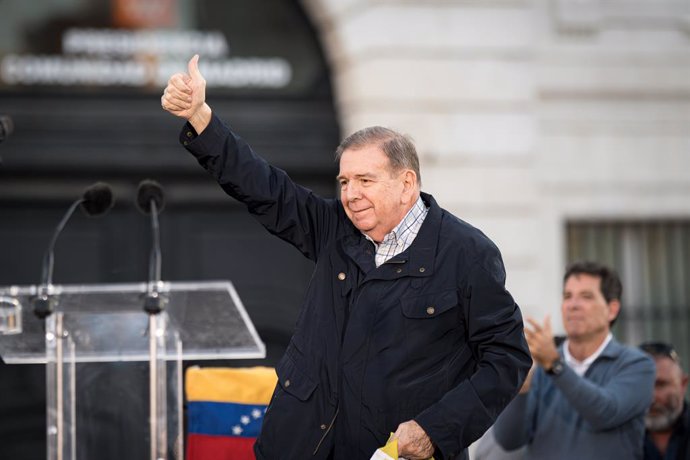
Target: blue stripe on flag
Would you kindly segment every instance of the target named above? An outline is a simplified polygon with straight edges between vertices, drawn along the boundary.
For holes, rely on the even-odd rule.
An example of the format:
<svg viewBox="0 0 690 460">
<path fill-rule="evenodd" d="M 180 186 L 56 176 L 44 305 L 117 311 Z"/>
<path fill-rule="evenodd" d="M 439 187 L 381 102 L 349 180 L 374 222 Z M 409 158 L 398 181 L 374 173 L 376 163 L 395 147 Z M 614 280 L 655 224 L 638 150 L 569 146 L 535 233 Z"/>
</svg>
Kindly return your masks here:
<svg viewBox="0 0 690 460">
<path fill-rule="evenodd" d="M 224 402 L 191 401 L 187 403 L 188 432 L 198 434 L 232 436 L 251 437 L 258 437 L 266 408 L 266 405 L 252 405 Z"/>
</svg>

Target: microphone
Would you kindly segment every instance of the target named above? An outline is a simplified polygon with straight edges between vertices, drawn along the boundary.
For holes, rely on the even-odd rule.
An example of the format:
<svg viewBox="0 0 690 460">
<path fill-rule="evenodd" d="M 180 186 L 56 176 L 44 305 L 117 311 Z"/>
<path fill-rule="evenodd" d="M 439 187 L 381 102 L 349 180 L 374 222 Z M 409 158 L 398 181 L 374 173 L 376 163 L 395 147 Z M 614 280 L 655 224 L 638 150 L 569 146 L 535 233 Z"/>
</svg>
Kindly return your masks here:
<svg viewBox="0 0 690 460">
<path fill-rule="evenodd" d="M 0 143 L 1 143 L 14 132 L 14 125 L 12 119 L 8 116 L 4 115 L 0 117 Z"/>
<path fill-rule="evenodd" d="M 103 182 L 97 182 L 86 189 L 80 201 L 80 205 L 87 216 L 96 217 L 106 213 L 114 206 L 114 199 L 112 191 L 109 185 Z"/>
<path fill-rule="evenodd" d="M 149 272 L 147 293 L 144 304 L 144 310 L 150 314 L 155 314 L 160 313 L 163 309 L 163 303 L 158 291 L 159 284 L 161 280 L 161 258 L 160 235 L 158 215 L 163 209 L 165 204 L 163 190 L 159 183 L 150 179 L 146 179 L 141 181 L 138 187 L 136 202 L 136 206 L 143 214 L 151 216 L 152 244 L 149 259 Z"/>
<path fill-rule="evenodd" d="M 95 217 L 103 215 L 109 211 L 114 204 L 114 199 L 112 191 L 108 184 L 101 182 L 97 182 L 88 187 L 84 192 L 81 197 L 74 201 L 65 214 L 57 226 L 53 234 L 43 259 L 41 281 L 37 295 L 33 302 L 34 308 L 34 312 L 40 319 L 44 319 L 52 313 L 54 309 L 54 303 L 51 294 L 54 259 L 54 248 L 59 235 L 74 212 L 79 205 L 88 217 Z"/>
</svg>

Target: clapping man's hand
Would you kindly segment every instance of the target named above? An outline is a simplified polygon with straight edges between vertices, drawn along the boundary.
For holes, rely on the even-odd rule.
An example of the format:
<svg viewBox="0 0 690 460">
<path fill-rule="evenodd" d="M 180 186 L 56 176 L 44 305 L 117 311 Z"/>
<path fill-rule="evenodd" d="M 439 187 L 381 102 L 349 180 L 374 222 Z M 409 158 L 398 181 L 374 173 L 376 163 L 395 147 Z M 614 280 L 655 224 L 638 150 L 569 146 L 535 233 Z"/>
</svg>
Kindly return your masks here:
<svg viewBox="0 0 690 460">
<path fill-rule="evenodd" d="M 530 324 L 531 328 L 525 328 L 525 335 L 530 351 L 535 362 L 546 370 L 549 370 L 553 364 L 560 356 L 556 347 L 550 321 L 550 317 L 548 314 L 541 325 L 534 318 L 527 318 L 527 322 Z"/>
</svg>

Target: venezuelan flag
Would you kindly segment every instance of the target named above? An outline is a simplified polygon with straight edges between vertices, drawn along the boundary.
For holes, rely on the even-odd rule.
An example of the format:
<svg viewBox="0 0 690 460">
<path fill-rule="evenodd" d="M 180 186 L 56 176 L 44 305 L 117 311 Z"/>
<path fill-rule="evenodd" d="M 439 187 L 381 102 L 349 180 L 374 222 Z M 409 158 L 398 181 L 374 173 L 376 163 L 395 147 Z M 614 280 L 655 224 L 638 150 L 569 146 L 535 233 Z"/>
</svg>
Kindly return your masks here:
<svg viewBox="0 0 690 460">
<path fill-rule="evenodd" d="M 264 367 L 242 368 L 209 368 L 191 367 L 186 370 L 185 379 L 185 387 L 187 403 L 187 460 L 254 460 L 253 445 L 259 433 L 265 412 L 277 380 L 277 376 L 273 368 Z"/>
</svg>

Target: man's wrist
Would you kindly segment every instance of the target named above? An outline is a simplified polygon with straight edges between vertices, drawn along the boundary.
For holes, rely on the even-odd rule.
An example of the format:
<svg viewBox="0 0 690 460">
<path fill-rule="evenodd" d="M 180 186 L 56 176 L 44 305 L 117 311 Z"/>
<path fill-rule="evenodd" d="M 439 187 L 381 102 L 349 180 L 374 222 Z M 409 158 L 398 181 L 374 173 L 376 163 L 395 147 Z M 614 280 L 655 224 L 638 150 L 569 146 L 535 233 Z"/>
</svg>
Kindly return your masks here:
<svg viewBox="0 0 690 460">
<path fill-rule="evenodd" d="M 556 359 L 552 361 L 550 366 L 544 368 L 546 373 L 549 375 L 556 376 L 560 375 L 564 371 L 565 364 L 560 356 L 556 358 Z"/>
<path fill-rule="evenodd" d="M 204 102 L 204 104 L 187 120 L 193 127 L 197 134 L 201 134 L 206 128 L 210 123 L 212 116 L 212 111 L 209 105 Z"/>
</svg>

